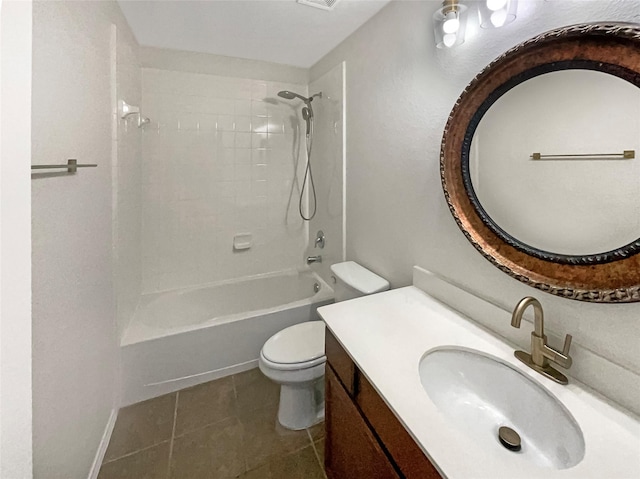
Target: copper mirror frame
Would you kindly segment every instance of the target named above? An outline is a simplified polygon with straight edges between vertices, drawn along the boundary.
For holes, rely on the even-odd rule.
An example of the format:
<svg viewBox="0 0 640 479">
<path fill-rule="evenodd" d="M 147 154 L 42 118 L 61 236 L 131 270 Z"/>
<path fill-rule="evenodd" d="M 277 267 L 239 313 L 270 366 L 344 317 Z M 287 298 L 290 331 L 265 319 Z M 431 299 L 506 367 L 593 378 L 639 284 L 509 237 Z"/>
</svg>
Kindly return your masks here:
<svg viewBox="0 0 640 479">
<path fill-rule="evenodd" d="M 624 23 L 595 23 L 569 26 L 547 32 L 524 42 L 497 58 L 470 82 L 453 107 L 445 128 L 441 146 L 440 171 L 445 197 L 452 214 L 465 236 L 484 257 L 501 270 L 522 282 L 549 293 L 573 300 L 607 303 L 640 302 L 640 239 L 618 249 L 598 255 L 576 256 L 564 256 L 537 250 L 520 242 L 498 227 L 483 210 L 470 184 L 468 161 L 471 139 L 480 120 L 489 107 L 503 94 L 511 88 L 528 79 L 547 72 L 568 69 L 586 69 L 602 71 L 619 77 L 640 87 L 640 25 Z"/>
</svg>

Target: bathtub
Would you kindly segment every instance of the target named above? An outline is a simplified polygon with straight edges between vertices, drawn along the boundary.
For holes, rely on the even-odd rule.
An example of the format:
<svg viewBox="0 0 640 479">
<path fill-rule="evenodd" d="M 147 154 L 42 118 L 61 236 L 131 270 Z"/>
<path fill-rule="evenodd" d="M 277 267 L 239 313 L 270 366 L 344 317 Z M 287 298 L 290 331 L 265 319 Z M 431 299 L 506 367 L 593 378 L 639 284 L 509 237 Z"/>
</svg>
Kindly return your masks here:
<svg viewBox="0 0 640 479">
<path fill-rule="evenodd" d="M 302 322 L 318 318 L 316 311 L 318 307 L 333 302 L 333 290 L 313 271 L 287 271 L 188 289 L 143 295 L 132 319 L 121 339 L 122 392 L 121 403 L 127 405 L 197 384 L 257 367 L 260 349 L 267 339 L 281 329 Z"/>
</svg>

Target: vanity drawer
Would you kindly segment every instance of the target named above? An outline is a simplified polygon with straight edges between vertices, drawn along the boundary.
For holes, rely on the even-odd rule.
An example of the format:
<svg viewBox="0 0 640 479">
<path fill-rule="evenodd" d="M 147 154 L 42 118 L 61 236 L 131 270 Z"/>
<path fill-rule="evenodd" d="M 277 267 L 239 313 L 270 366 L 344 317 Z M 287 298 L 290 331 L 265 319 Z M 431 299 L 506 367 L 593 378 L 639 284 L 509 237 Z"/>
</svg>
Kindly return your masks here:
<svg viewBox="0 0 640 479">
<path fill-rule="evenodd" d="M 331 365 L 337 377 L 351 397 L 354 397 L 357 389 L 357 377 L 355 365 L 349 356 L 331 332 L 327 328 L 325 336 L 325 353 L 327 358 L 327 362 Z"/>
<path fill-rule="evenodd" d="M 356 403 L 383 444 L 406 479 L 441 479 L 441 476 L 384 401 L 362 373 L 359 373 Z"/>
</svg>

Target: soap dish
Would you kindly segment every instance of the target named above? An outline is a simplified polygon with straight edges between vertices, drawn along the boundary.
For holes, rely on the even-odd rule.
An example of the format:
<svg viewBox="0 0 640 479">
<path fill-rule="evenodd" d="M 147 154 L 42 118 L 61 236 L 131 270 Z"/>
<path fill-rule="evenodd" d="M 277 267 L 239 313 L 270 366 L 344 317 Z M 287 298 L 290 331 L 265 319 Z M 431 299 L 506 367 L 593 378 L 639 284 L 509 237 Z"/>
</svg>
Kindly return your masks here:
<svg viewBox="0 0 640 479">
<path fill-rule="evenodd" d="M 238 251 L 250 249 L 253 245 L 252 238 L 252 233 L 241 233 L 234 236 L 233 242 L 233 246 L 234 250 Z"/>
</svg>

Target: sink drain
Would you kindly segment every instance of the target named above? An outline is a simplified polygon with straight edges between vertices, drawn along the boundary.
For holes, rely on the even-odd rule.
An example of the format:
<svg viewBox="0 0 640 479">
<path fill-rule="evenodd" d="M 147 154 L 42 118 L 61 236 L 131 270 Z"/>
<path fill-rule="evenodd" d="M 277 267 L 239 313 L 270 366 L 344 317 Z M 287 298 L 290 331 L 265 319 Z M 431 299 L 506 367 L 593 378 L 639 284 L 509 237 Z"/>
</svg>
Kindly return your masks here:
<svg viewBox="0 0 640 479">
<path fill-rule="evenodd" d="M 517 451 L 521 450 L 521 439 L 518 433 L 514 430 L 505 426 L 499 427 L 498 436 L 500 441 L 503 446 L 508 449 L 512 451 Z"/>
</svg>

